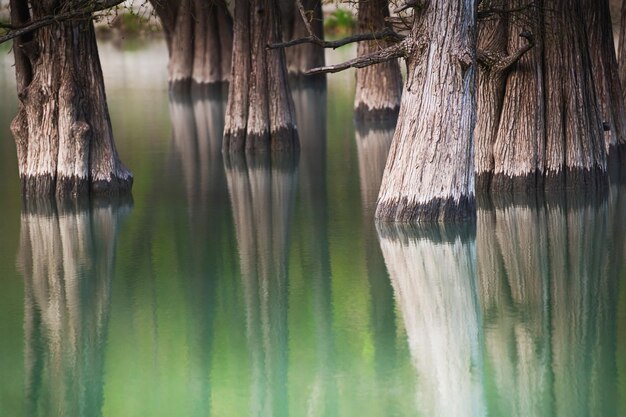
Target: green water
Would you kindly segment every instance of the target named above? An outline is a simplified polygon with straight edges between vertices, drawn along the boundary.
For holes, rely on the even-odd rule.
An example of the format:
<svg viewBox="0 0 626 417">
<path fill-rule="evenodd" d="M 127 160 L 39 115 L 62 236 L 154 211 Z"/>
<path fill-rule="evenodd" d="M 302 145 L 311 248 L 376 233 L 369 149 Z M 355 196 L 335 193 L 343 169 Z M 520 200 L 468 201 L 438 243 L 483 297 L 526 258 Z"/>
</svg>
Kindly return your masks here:
<svg viewBox="0 0 626 417">
<path fill-rule="evenodd" d="M 14 146 L 7 127 L 16 108 L 9 56 L 0 57 L 0 213 L 0 414 L 7 416 L 453 416 L 615 416 L 626 415 L 626 188 L 613 184 L 606 195 L 583 199 L 579 196 L 520 204 L 497 201 L 482 204 L 475 226 L 415 229 L 373 224 L 372 215 L 391 131 L 355 129 L 351 117 L 354 78 L 349 74 L 329 78 L 327 90 L 301 87 L 294 91 L 302 148 L 299 160 L 224 160 L 219 152 L 224 98 L 216 96 L 193 102 L 167 99 L 164 47 L 157 45 L 127 53 L 103 46 L 102 56 L 115 134 L 122 158 L 136 176 L 132 201 L 97 201 L 85 207 L 56 207 L 43 201 L 21 207 Z"/>
</svg>

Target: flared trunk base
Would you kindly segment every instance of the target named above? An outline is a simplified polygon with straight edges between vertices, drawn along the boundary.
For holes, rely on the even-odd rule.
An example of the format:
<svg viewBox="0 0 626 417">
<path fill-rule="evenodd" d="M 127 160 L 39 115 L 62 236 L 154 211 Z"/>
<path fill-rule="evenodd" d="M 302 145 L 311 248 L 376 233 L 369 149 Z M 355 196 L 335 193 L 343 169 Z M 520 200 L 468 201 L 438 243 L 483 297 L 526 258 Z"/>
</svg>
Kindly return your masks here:
<svg viewBox="0 0 626 417">
<path fill-rule="evenodd" d="M 434 198 L 425 202 L 409 202 L 407 198 L 399 199 L 388 201 L 379 201 L 376 212 L 376 219 L 385 222 L 413 223 L 432 222 L 462 222 L 474 219 L 476 215 L 476 203 L 474 196 L 463 196 L 459 199 L 449 198 Z"/>
</svg>

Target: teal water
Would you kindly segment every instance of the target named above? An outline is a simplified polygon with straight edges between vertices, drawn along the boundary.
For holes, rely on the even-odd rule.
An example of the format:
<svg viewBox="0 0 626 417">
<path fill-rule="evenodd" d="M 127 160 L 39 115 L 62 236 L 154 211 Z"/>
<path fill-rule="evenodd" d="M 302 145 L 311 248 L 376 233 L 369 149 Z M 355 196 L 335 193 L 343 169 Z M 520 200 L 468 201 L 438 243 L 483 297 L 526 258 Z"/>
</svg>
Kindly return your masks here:
<svg viewBox="0 0 626 417">
<path fill-rule="evenodd" d="M 88 205 L 59 207 L 45 201 L 21 206 L 14 147 L 8 128 L 16 108 L 9 57 L 0 57 L 0 245 L 0 416 L 486 416 L 617 416 L 626 415 L 626 188 L 614 183 L 605 195 L 583 198 L 577 195 L 532 202 L 482 201 L 475 226 L 406 228 L 373 224 L 372 215 L 392 130 L 357 128 L 352 123 L 353 78 L 350 74 L 329 78 L 327 88 L 300 86 L 293 90 L 302 145 L 300 159 L 223 159 L 219 151 L 225 99 L 217 95 L 194 101 L 169 98 L 166 90 L 165 51 L 161 44 L 134 51 L 121 51 L 105 45 L 102 51 L 110 107 L 119 151 L 136 178 L 132 201 L 95 201 Z"/>
</svg>

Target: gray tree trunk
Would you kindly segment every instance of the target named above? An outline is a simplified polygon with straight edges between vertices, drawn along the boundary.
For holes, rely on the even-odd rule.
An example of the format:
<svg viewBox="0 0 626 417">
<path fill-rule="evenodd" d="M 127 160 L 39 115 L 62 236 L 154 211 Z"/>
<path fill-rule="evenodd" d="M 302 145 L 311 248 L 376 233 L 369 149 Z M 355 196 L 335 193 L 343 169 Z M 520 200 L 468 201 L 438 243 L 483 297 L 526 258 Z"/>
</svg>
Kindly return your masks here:
<svg viewBox="0 0 626 417">
<path fill-rule="evenodd" d="M 298 148 L 298 141 L 293 104 L 287 78 L 287 73 L 284 50 L 278 49 L 266 50 L 268 44 L 278 42 L 281 38 L 281 24 L 277 0 L 236 0 L 235 7 L 234 38 L 231 77 L 226 115 L 223 148 L 225 152 L 234 153 L 245 151 L 253 153 L 272 151 L 285 152 L 295 152 Z"/>
<path fill-rule="evenodd" d="M 355 120 L 378 120 L 393 119 L 398 116 L 402 92 L 402 78 L 398 61 L 396 59 L 356 70 Z M 388 0 L 358 0 L 358 28 L 360 33 L 370 33 L 379 32 L 386 28 L 390 28 L 390 24 L 384 20 L 389 17 Z M 384 40 L 359 42 L 357 56 L 366 55 L 389 46 L 388 42 Z"/>
<path fill-rule="evenodd" d="M 432 0 L 427 7 L 417 13 L 411 33 L 413 43 L 409 46 L 407 83 L 404 88 L 398 122 L 383 177 L 376 214 L 378 220 L 401 222 L 449 221 L 469 219 L 475 216 L 473 131 L 475 122 L 475 102 L 474 95 L 475 73 L 475 25 L 476 5 L 474 0 L 454 1 Z"/>
<path fill-rule="evenodd" d="M 233 23 L 226 4 L 224 0 L 150 0 L 162 24 L 164 30 L 169 53 L 169 63 L 168 67 L 170 86 L 176 93 L 187 93 L 190 88 L 195 92 L 204 89 L 213 89 L 229 81 L 231 62 L 233 35 Z"/>
<path fill-rule="evenodd" d="M 26 198 L 39 195 L 76 196 L 85 196 L 91 193 L 115 193 L 129 191 L 132 185 L 132 175 L 121 162 L 114 144 L 102 74 L 92 20 L 77 19 L 41 28 L 29 36 L 17 40 L 15 49 L 17 87 L 20 100 L 18 112 L 11 126 L 16 141 L 19 167 L 23 193 Z M 30 12 L 33 20 L 54 14 L 55 8 L 48 2 L 32 2 Z M 29 11 L 20 9 L 26 4 L 16 0 L 11 3 L 14 11 L 14 24 L 19 24 L 28 19 Z"/>
</svg>

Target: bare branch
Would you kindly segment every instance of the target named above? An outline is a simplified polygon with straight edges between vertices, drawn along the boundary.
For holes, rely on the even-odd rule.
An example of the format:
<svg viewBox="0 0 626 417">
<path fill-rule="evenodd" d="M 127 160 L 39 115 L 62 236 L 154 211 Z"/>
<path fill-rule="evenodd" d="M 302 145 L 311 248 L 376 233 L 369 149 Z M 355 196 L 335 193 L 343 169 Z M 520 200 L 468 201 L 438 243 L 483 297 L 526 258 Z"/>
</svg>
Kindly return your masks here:
<svg viewBox="0 0 626 417">
<path fill-rule="evenodd" d="M 310 75 L 339 72 L 351 68 L 361 68 L 407 56 L 412 46 L 413 40 L 412 38 L 407 38 L 401 42 L 366 55 L 360 56 L 354 59 L 339 64 L 321 67 L 312 69 L 305 72 L 305 75 Z"/>
<path fill-rule="evenodd" d="M 316 37 L 310 25 L 310 23 L 307 17 L 306 12 L 302 3 L 301 0 L 296 0 L 296 4 L 298 8 L 300 14 L 302 18 L 307 31 L 311 37 Z"/>
<path fill-rule="evenodd" d="M 46 16 L 23 26 L 13 28 L 6 34 L 0 37 L 0 44 L 1 44 L 17 37 L 30 33 L 40 28 L 56 23 L 82 17 L 90 19 L 94 17 L 91 14 L 111 8 L 120 4 L 125 0 L 103 0 L 91 2 L 85 8 L 55 15 Z"/>
<path fill-rule="evenodd" d="M 389 28 L 386 28 L 379 32 L 353 35 L 345 38 L 333 41 L 326 41 L 315 36 L 314 35 L 285 42 L 271 44 L 266 48 L 271 49 L 285 48 L 307 43 L 312 43 L 322 47 L 335 49 L 348 44 L 356 42 L 378 40 L 386 40 L 395 42 L 399 42 L 405 39 L 405 36 L 399 34 Z"/>
<path fill-rule="evenodd" d="M 503 72 L 507 70 L 512 66 L 519 61 L 520 58 L 534 46 L 534 37 L 529 31 L 523 31 L 519 36 L 527 40 L 526 44 L 520 47 L 511 54 L 504 56 L 501 54 L 494 54 L 489 51 L 477 50 L 477 59 L 480 64 L 486 67 L 491 68 L 495 71 Z"/>
</svg>

